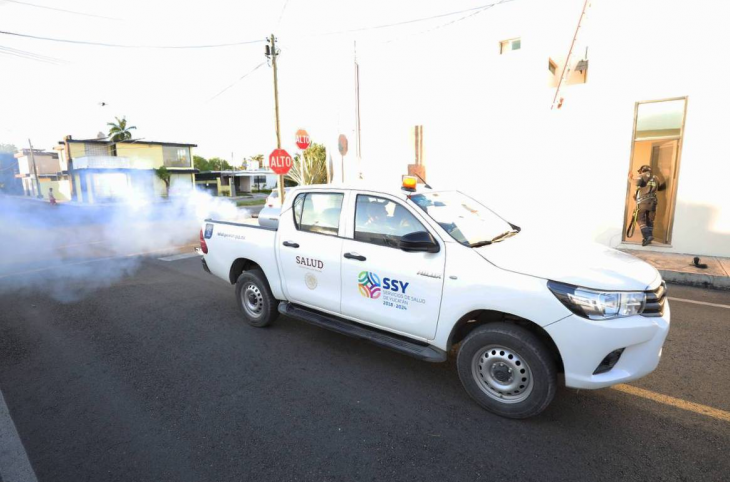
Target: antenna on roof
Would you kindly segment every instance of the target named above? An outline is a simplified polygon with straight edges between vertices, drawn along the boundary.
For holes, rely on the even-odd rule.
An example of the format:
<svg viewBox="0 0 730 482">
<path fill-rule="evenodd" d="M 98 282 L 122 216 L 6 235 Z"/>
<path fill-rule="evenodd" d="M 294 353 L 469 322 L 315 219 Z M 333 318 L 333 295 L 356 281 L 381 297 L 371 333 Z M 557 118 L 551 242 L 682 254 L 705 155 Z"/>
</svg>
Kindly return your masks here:
<svg viewBox="0 0 730 482">
<path fill-rule="evenodd" d="M 428 188 L 429 189 L 433 189 L 421 176 L 414 172 L 413 175 L 419 179 L 424 185 L 424 187 Z"/>
</svg>

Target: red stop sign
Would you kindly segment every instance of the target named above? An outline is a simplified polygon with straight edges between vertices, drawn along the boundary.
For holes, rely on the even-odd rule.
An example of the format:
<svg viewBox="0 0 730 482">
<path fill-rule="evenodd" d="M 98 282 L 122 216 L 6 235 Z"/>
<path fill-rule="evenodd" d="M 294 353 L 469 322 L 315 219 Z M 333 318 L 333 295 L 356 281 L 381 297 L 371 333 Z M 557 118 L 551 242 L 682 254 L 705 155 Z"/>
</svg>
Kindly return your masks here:
<svg viewBox="0 0 730 482">
<path fill-rule="evenodd" d="M 296 143 L 297 147 L 302 150 L 306 150 L 310 146 L 311 142 L 307 131 L 303 129 L 299 129 L 296 133 Z"/>
<path fill-rule="evenodd" d="M 291 168 L 293 163 L 291 156 L 283 149 L 276 149 L 269 155 L 269 165 L 272 170 L 277 174 L 282 175 L 287 174 Z"/>
</svg>

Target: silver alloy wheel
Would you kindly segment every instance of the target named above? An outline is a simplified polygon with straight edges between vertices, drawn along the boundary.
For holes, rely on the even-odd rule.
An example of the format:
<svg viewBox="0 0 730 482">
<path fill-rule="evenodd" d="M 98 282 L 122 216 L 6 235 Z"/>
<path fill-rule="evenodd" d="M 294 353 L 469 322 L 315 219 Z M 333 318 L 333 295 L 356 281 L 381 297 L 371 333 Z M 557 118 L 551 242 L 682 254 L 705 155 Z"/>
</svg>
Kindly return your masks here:
<svg viewBox="0 0 730 482">
<path fill-rule="evenodd" d="M 262 315 L 264 304 L 262 293 L 256 285 L 252 283 L 247 283 L 241 291 L 242 304 L 247 314 L 253 318 L 258 318 Z"/>
<path fill-rule="evenodd" d="M 530 368 L 523 358 L 513 350 L 497 345 L 491 345 L 477 351 L 472 361 L 472 373 L 480 389 L 491 398 L 503 403 L 517 403 L 526 399 L 533 390 L 533 378 Z"/>
</svg>

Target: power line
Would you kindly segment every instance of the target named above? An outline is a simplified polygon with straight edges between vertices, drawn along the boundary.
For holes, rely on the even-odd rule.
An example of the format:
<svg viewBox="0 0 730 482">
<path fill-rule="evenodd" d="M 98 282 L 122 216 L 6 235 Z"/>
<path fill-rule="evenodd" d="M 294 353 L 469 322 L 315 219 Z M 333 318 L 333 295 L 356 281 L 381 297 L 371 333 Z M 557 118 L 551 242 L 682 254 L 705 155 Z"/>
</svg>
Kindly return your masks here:
<svg viewBox="0 0 730 482">
<path fill-rule="evenodd" d="M 475 16 L 488 10 L 497 5 L 511 1 L 515 0 L 504 0 L 499 2 L 489 5 L 478 10 L 456 19 L 452 20 L 448 22 L 429 29 L 425 30 L 409 35 L 403 36 L 388 40 L 384 43 L 390 43 L 401 39 L 405 37 L 410 37 L 415 35 L 419 35 L 435 31 L 440 29 L 451 25 Z"/>
<path fill-rule="evenodd" d="M 289 1 L 290 0 L 285 0 L 281 11 L 278 19 L 276 28 L 278 31 L 278 28 L 280 24 L 283 17 L 285 11 L 288 5 Z"/>
<path fill-rule="evenodd" d="M 53 57 L 46 56 L 38 54 L 28 51 L 17 49 L 0 45 L 0 53 L 7 55 L 14 56 L 25 59 L 58 65 L 68 62 L 64 60 Z"/>
<path fill-rule="evenodd" d="M 130 45 L 88 41 L 55 38 L 45 37 L 6 31 L 0 31 L 0 34 L 19 37 L 28 38 L 32 39 L 82 45 L 101 46 L 106 47 L 140 49 L 199 49 L 225 47 L 235 46 L 265 42 L 267 40 L 252 40 L 236 42 L 216 44 L 198 45 L 161 46 L 159 45 Z"/>
<path fill-rule="evenodd" d="M 145 49 L 198 49 L 228 47 L 267 42 L 264 39 L 225 43 L 214 44 L 192 45 L 132 45 L 56 38 L 39 36 L 14 32 L 0 31 L 0 34 L 32 39 L 80 45 L 98 46 L 116 48 Z M 515 0 L 502 0 L 502 1 L 462 10 L 398 22 L 374 26 L 315 34 L 311 37 L 343 34 L 394 27 L 426 21 L 485 9 L 500 4 L 508 3 Z M 280 17 L 284 12 L 283 8 Z"/>
<path fill-rule="evenodd" d="M 431 20 L 474 11 L 478 10 L 482 10 L 501 4 L 510 2 L 515 0 L 503 0 L 501 1 L 492 3 L 458 11 L 451 12 L 425 17 L 398 22 L 368 27 L 364 27 L 353 29 L 329 32 L 311 35 L 316 36 L 334 35 L 380 29 L 422 22 Z"/>
<path fill-rule="evenodd" d="M 239 82 L 254 72 L 267 63 L 268 62 L 262 62 L 255 67 L 251 70 L 242 76 L 230 85 L 209 99 L 208 99 L 207 103 L 213 100 L 234 86 Z"/>
<path fill-rule="evenodd" d="M 13 3 L 21 5 L 33 7 L 50 10 L 62 12 L 72 14 L 85 16 L 104 19 L 111 20 L 121 20 L 118 18 L 108 17 L 99 15 L 91 14 L 75 11 L 41 5 L 36 4 L 17 0 L 4 0 L 9 3 Z"/>
</svg>

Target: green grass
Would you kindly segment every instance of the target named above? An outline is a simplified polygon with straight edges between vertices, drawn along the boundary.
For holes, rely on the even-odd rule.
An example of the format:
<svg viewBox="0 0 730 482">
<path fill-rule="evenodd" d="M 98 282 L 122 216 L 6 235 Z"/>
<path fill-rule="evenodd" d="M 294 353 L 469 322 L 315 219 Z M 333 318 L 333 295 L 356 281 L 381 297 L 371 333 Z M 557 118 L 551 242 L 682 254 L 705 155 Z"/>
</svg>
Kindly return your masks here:
<svg viewBox="0 0 730 482">
<path fill-rule="evenodd" d="M 266 200 L 266 199 L 261 198 L 263 199 L 245 200 L 240 200 L 236 201 L 236 205 L 237 207 L 246 206 L 254 206 L 261 205 L 265 204 Z"/>
</svg>

